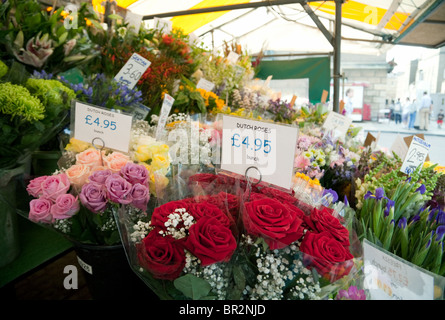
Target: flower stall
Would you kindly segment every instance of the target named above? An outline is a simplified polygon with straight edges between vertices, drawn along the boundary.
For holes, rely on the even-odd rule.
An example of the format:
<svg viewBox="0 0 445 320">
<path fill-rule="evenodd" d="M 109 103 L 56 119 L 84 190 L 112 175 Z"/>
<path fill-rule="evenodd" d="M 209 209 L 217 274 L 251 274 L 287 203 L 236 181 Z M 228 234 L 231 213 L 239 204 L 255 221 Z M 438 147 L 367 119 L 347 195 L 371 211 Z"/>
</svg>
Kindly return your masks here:
<svg viewBox="0 0 445 320">
<path fill-rule="evenodd" d="M 86 2 L 77 11 L 77 28 L 66 28 L 70 14 L 62 8 L 44 8 L 34 0 L 2 2 L 0 10 L 0 72 L 0 202 L 6 213 L 0 220 L 1 262 L 6 268 L 19 254 L 16 225 L 9 222 L 19 218 L 31 222 L 40 230 L 50 230 L 69 243 L 85 276 L 94 299 L 148 298 L 154 300 L 339 300 L 444 299 L 445 172 L 443 167 L 419 156 L 414 165 L 407 166 L 407 157 L 385 151 L 374 144 L 366 144 L 360 127 L 324 102 L 299 105 L 281 98 L 255 76 L 261 60 L 252 58 L 238 43 L 226 44 L 221 52 L 207 50 L 180 29 L 149 28 L 143 24 L 137 30 L 118 14 L 110 14 L 107 26 Z M 58 155 L 52 162 L 44 160 L 46 172 L 35 162 L 32 170 L 30 159 L 36 152 L 49 149 Z M 417 136 L 413 141 L 427 147 L 425 141 Z"/>
</svg>

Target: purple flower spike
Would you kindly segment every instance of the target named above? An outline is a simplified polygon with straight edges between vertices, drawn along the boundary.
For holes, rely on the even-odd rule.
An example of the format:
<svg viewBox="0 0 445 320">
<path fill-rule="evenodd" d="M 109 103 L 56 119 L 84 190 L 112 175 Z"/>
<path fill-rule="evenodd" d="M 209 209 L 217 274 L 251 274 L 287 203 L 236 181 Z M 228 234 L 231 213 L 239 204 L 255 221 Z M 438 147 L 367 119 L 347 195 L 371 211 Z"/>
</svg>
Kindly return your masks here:
<svg viewBox="0 0 445 320">
<path fill-rule="evenodd" d="M 377 188 L 375 191 L 375 196 L 377 200 L 378 200 L 382 199 L 385 195 L 385 193 L 383 188 Z"/>
<path fill-rule="evenodd" d="M 346 290 L 339 290 L 339 291 L 336 297 L 336 300 L 366 300 L 366 296 L 364 291 L 363 289 L 359 289 L 355 286 L 351 286 Z"/>
<path fill-rule="evenodd" d="M 419 193 L 423 195 L 426 191 L 426 189 L 425 185 L 422 184 L 419 188 L 416 189 L 416 192 L 421 192 Z"/>
</svg>

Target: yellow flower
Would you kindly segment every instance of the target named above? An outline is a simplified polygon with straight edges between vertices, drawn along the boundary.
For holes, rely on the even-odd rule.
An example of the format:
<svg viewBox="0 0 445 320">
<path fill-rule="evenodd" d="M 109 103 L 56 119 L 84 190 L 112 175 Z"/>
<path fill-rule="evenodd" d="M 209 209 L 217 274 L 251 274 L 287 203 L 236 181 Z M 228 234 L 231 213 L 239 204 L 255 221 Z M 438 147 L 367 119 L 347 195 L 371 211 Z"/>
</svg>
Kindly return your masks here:
<svg viewBox="0 0 445 320">
<path fill-rule="evenodd" d="M 152 154 L 151 149 L 148 145 L 142 145 L 138 147 L 135 153 L 135 156 L 138 161 L 143 162 L 147 161 L 152 158 Z"/>
<path fill-rule="evenodd" d="M 313 179 L 312 179 L 306 175 L 302 173 L 298 172 L 296 172 L 295 177 L 296 178 L 298 179 L 299 178 L 304 180 L 308 182 L 308 184 L 312 187 L 316 186 L 320 186 L 320 184 L 319 180 L 315 178 Z"/>
<path fill-rule="evenodd" d="M 92 146 L 91 144 L 74 138 L 71 138 L 69 143 L 66 145 L 65 150 L 74 152 L 79 153 L 86 150 Z"/>
<path fill-rule="evenodd" d="M 156 154 L 153 158 L 151 164 L 152 167 L 154 171 L 165 169 L 169 167 L 170 166 L 170 162 L 168 157 L 164 155 L 160 154 Z"/>
<path fill-rule="evenodd" d="M 435 171 L 441 174 L 445 174 L 445 166 L 437 166 L 434 168 L 434 172 Z"/>
<path fill-rule="evenodd" d="M 425 161 L 423 165 L 423 168 L 427 168 L 433 165 L 432 162 L 428 161 Z"/>
</svg>

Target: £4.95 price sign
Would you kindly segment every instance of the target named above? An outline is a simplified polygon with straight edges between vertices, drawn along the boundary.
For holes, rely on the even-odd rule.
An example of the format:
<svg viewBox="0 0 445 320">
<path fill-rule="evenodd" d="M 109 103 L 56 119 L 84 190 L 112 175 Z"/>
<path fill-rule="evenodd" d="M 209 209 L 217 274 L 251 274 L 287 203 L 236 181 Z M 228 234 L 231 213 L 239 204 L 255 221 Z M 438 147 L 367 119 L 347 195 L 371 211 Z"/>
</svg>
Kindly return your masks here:
<svg viewBox="0 0 445 320">
<path fill-rule="evenodd" d="M 252 166 L 256 167 L 261 174 L 261 179 L 266 182 L 279 186 L 286 189 L 290 189 L 292 177 L 296 143 L 298 134 L 298 129 L 294 127 L 272 123 L 252 120 L 233 116 L 223 115 L 222 155 L 221 164 L 221 169 L 236 173 L 242 175 L 246 173 L 247 168 Z"/>
<path fill-rule="evenodd" d="M 111 111 L 111 110 L 95 107 L 76 101 L 74 107 L 74 138 L 85 142 L 92 143 L 95 138 L 99 138 L 104 142 L 104 147 L 124 152 L 128 152 L 132 122 L 132 116 Z"/>
</svg>

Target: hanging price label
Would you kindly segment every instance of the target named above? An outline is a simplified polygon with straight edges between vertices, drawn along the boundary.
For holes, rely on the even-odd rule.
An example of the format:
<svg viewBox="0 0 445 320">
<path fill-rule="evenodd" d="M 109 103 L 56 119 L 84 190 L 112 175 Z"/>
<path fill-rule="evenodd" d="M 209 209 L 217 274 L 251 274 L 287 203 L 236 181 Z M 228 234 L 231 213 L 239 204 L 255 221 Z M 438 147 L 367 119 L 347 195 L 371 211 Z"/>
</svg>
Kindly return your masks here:
<svg viewBox="0 0 445 320">
<path fill-rule="evenodd" d="M 289 126 L 266 122 L 251 120 L 233 116 L 223 115 L 222 156 L 221 169 L 243 175 L 248 167 L 255 166 L 261 174 L 262 180 L 280 187 L 287 189 L 291 189 L 291 184 L 296 145 L 298 133 L 298 128 Z"/>
<path fill-rule="evenodd" d="M 134 53 L 124 66 L 114 78 L 116 81 L 126 85 L 128 88 L 133 89 L 134 87 L 150 65 L 152 63 L 146 59 L 138 54 Z"/>
<path fill-rule="evenodd" d="M 353 120 L 340 114 L 335 112 L 330 112 L 327 117 L 323 125 L 323 127 L 327 131 L 332 131 L 334 137 L 339 138 L 344 138 Z"/>
<path fill-rule="evenodd" d="M 401 168 L 400 171 L 409 175 L 420 166 L 424 163 L 428 154 L 431 145 L 424 140 L 414 135 L 410 145 Z"/>
<path fill-rule="evenodd" d="M 74 134 L 74 138 L 85 142 L 92 143 L 93 139 L 100 137 L 105 144 L 105 147 L 123 152 L 128 152 L 130 137 L 133 116 L 132 116 L 114 112 L 107 109 L 95 107 L 76 101 L 74 103 L 74 124 L 73 128 Z"/>
<path fill-rule="evenodd" d="M 173 104 L 175 100 L 174 98 L 167 94 L 165 94 L 164 97 L 163 103 L 161 109 L 156 131 L 156 139 L 160 139 L 166 123 L 167 118 L 169 114 Z"/>
</svg>

